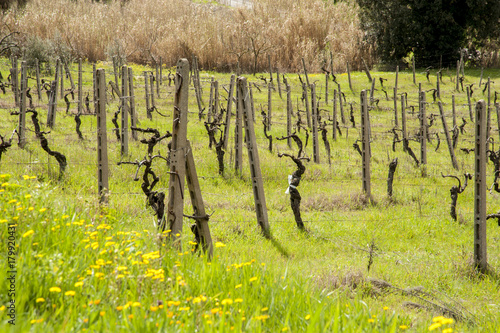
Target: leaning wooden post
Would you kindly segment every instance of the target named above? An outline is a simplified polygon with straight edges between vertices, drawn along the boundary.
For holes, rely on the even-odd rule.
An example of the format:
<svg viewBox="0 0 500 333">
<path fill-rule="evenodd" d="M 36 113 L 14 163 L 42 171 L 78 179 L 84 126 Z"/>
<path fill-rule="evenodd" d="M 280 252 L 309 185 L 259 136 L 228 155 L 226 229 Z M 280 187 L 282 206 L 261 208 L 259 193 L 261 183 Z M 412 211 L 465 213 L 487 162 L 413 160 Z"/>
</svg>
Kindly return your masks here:
<svg viewBox="0 0 500 333">
<path fill-rule="evenodd" d="M 120 91 L 120 87 L 118 77 L 119 74 L 118 61 L 116 56 L 113 56 L 112 59 L 113 63 L 113 67 L 114 77 L 116 86 Z"/>
<path fill-rule="evenodd" d="M 130 66 L 128 69 L 128 74 L 129 96 L 129 112 L 131 119 L 130 123 L 132 127 L 136 127 L 138 122 L 135 101 L 134 85 L 133 80 L 133 70 Z M 138 140 L 138 136 L 137 131 L 132 131 L 132 136 L 133 140 Z"/>
<path fill-rule="evenodd" d="M 36 80 L 37 85 L 37 89 L 38 101 L 40 102 L 42 99 L 41 86 L 40 77 L 39 60 L 37 59 L 35 59 Z"/>
<path fill-rule="evenodd" d="M 19 92 L 18 63 L 17 57 L 13 57 L 11 73 L 11 78 L 12 90 L 14 94 L 15 104 L 16 107 L 19 107 Z"/>
<path fill-rule="evenodd" d="M 195 94 L 198 107 L 199 117 L 201 121 L 201 117 L 203 110 L 201 92 L 199 78 L 197 66 L 196 61 L 196 57 L 192 57 L 194 58 L 193 65 L 193 76 L 192 81 L 193 79 L 193 85 L 195 90 Z"/>
<path fill-rule="evenodd" d="M 178 240 L 182 232 L 183 222 L 184 194 L 185 173 L 186 169 L 187 137 L 188 100 L 189 88 L 189 64 L 187 59 L 180 59 L 177 63 L 175 86 L 174 108 L 173 117 L 173 125 L 171 145 L 170 171 L 167 216 L 168 227 L 171 231 L 171 238 Z"/>
<path fill-rule="evenodd" d="M 440 83 L 440 72 L 438 71 L 436 75 L 437 79 L 436 84 L 436 95 L 439 100 L 441 98 Z"/>
<path fill-rule="evenodd" d="M 399 70 L 399 66 L 397 66 L 396 69 L 395 81 L 395 85 L 394 85 L 396 100 L 397 98 L 398 86 Z"/>
<path fill-rule="evenodd" d="M 338 85 L 338 90 L 339 106 L 341 118 L 342 123 L 345 125 L 346 123 L 345 117 L 343 109 L 343 101 L 341 89 L 340 85 Z"/>
<path fill-rule="evenodd" d="M 58 84 L 59 70 L 60 66 L 59 63 L 59 59 L 57 59 L 56 66 L 55 80 L 51 82 L 51 87 L 50 91 L 51 91 L 49 99 L 49 104 L 47 118 L 47 125 L 52 129 L 55 124 L 56 112 L 57 108 L 57 104 Z"/>
<path fill-rule="evenodd" d="M 307 125 L 310 130 L 312 125 L 311 120 L 311 115 L 309 102 L 308 97 L 308 90 L 305 82 L 302 85 L 302 91 L 304 99 L 305 107 L 306 111 L 306 115 Z M 288 88 L 288 83 L 287 85 L 287 90 Z M 288 94 L 287 96 L 288 99 Z M 287 92 L 288 93 L 288 89 Z"/>
<path fill-rule="evenodd" d="M 96 99 L 97 107 L 96 111 L 97 119 L 97 146 L 98 186 L 99 204 L 108 204 L 108 199 L 109 184 L 108 177 L 108 165 L 107 142 L 106 117 L 106 86 L 105 73 L 104 69 L 98 69 L 96 72 Z"/>
<path fill-rule="evenodd" d="M 255 134 L 253 121 L 251 116 L 249 100 L 249 95 L 247 89 L 247 80 L 243 77 L 239 77 L 237 81 L 238 93 L 242 101 L 242 107 L 245 125 L 245 133 L 252 180 L 252 183 L 257 221 L 265 237 L 270 239 L 270 230 L 263 183 L 259 157 Z"/>
<path fill-rule="evenodd" d="M 226 111 L 225 124 L 223 137 L 224 135 L 223 149 L 227 151 L 227 147 L 229 139 L 229 133 L 231 118 L 231 113 L 233 101 L 234 88 L 235 84 L 235 74 L 232 74 L 231 77 L 229 87 L 228 97 Z"/>
<path fill-rule="evenodd" d="M 403 146 L 403 150 L 406 151 L 406 143 L 408 139 L 407 135 L 406 116 L 406 96 L 407 95 L 403 94 L 401 96 L 401 116 L 402 128 Z"/>
<path fill-rule="evenodd" d="M 348 81 L 350 90 L 353 91 L 351 79 L 349 64 L 349 62 L 347 62 L 347 67 Z"/>
<path fill-rule="evenodd" d="M 459 169 L 457 161 L 455 156 L 453 147 L 451 139 L 448 130 L 447 124 L 445 118 L 444 112 L 441 101 L 439 101 L 438 104 L 439 109 L 443 126 L 443 128 L 447 143 L 452 163 L 453 167 L 457 170 Z"/>
<path fill-rule="evenodd" d="M 370 105 L 373 105 L 374 101 L 374 97 L 375 85 L 376 80 L 372 80 L 371 83 L 370 95 L 369 100 Z"/>
<path fill-rule="evenodd" d="M 21 80 L 20 95 L 19 118 L 18 133 L 19 141 L 18 145 L 21 149 L 25 147 L 26 141 L 25 131 L 26 131 L 25 125 L 26 113 L 26 101 L 27 79 L 27 68 L 26 61 L 23 61 L 21 65 Z"/>
<path fill-rule="evenodd" d="M 319 153 L 318 130 L 318 110 L 316 100 L 316 86 L 317 85 L 313 84 L 310 86 L 311 92 L 312 114 L 312 122 L 313 144 L 313 159 L 315 163 L 320 163 Z"/>
<path fill-rule="evenodd" d="M 310 87 L 309 78 L 308 79 L 308 74 L 304 58 L 302 58 L 302 62 L 304 71 L 305 78 L 306 78 L 307 87 Z"/>
<path fill-rule="evenodd" d="M 327 73 L 325 73 L 325 104 L 328 105 L 329 95 L 329 91 L 328 84 L 329 74 Z"/>
<path fill-rule="evenodd" d="M 291 147 L 291 137 L 290 139 L 292 124 L 292 118 L 291 120 L 292 114 L 292 108 L 293 108 L 291 96 L 291 88 L 287 81 L 286 87 L 287 95 L 287 144 L 290 149 Z"/>
<path fill-rule="evenodd" d="M 333 93 L 334 93 L 333 98 L 333 114 L 332 116 L 333 122 L 332 137 L 335 142 L 337 139 L 337 90 L 334 90 Z"/>
<path fill-rule="evenodd" d="M 474 203 L 474 266 L 481 272 L 486 272 L 487 270 L 486 221 L 486 193 L 487 188 L 486 183 L 486 163 L 487 165 L 486 150 L 487 133 L 486 122 L 486 104 L 484 100 L 480 100 L 476 105 L 475 162 L 475 190 L 474 194 L 475 198 Z"/>
<path fill-rule="evenodd" d="M 420 110 L 419 114 L 420 118 L 420 136 L 421 152 L 421 156 L 420 154 L 421 159 L 420 163 L 423 164 L 427 164 L 426 144 L 427 132 L 426 109 L 426 96 L 424 91 L 423 90 L 420 94 L 419 102 Z"/>
<path fill-rule="evenodd" d="M 470 118 L 471 122 L 474 122 L 474 117 L 472 108 L 470 92 L 470 88 L 468 85 L 466 89 L 467 91 L 467 95 L 469 111 Z"/>
<path fill-rule="evenodd" d="M 121 137 L 120 135 L 121 143 L 121 156 L 128 156 L 128 117 L 129 113 L 128 102 L 128 89 L 129 85 L 128 78 L 128 71 L 127 66 L 123 65 L 121 69 L 121 113 Z"/>
<path fill-rule="evenodd" d="M 240 175 L 242 174 L 242 159 L 243 141 L 242 120 L 243 116 L 242 112 L 243 104 L 243 100 L 244 96 L 240 93 L 239 89 L 236 89 L 237 98 L 235 126 L 235 132 L 234 136 L 235 140 L 234 144 L 235 146 L 235 172 Z"/>
<path fill-rule="evenodd" d="M 145 89 L 145 97 L 147 114 L 147 118 L 151 120 L 152 120 L 152 114 L 150 105 L 149 88 L 149 74 L 146 70 L 144 73 Z"/>
<path fill-rule="evenodd" d="M 363 186 L 363 190 L 367 198 L 371 199 L 371 188 L 370 165 L 370 139 L 369 135 L 370 131 L 369 124 L 369 117 L 368 108 L 367 91 L 363 90 L 360 95 L 361 113 L 361 124 L 362 146 L 362 164 Z"/>
<path fill-rule="evenodd" d="M 77 109 L 78 115 L 81 115 L 83 111 L 83 82 L 82 75 L 83 77 L 82 66 L 82 60 L 80 57 L 78 64 L 78 107 Z"/>
<path fill-rule="evenodd" d="M 268 108 L 267 119 L 267 123 L 268 131 L 270 131 L 272 122 L 271 123 L 272 113 L 272 83 L 269 83 L 268 86 Z"/>
<path fill-rule="evenodd" d="M 282 99 L 281 82 L 280 77 L 279 68 L 277 68 L 277 80 L 278 90 L 280 98 L 281 99 Z"/>
</svg>

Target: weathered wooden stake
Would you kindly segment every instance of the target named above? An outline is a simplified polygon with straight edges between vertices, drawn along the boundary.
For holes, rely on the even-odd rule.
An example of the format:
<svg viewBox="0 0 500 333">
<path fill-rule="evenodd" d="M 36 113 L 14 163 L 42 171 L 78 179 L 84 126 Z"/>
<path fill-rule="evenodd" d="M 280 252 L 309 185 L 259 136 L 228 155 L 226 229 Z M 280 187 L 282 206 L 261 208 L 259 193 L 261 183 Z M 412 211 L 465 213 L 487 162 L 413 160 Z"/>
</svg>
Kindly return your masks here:
<svg viewBox="0 0 500 333">
<path fill-rule="evenodd" d="M 440 72 L 437 72 L 436 77 L 437 78 L 436 85 L 436 90 L 437 88 L 436 95 L 439 100 L 441 98 L 440 89 Z"/>
<path fill-rule="evenodd" d="M 151 102 L 151 106 L 154 110 L 155 106 L 155 102 L 154 85 L 154 77 L 153 73 L 150 73 L 150 82 L 149 80 L 150 86 L 150 92 Z"/>
<path fill-rule="evenodd" d="M 459 74 L 460 68 L 460 60 L 457 60 L 457 64 L 456 77 L 456 90 L 459 91 L 459 76 L 460 72 Z"/>
<path fill-rule="evenodd" d="M 349 66 L 349 62 L 347 62 L 347 67 L 348 81 L 350 90 L 353 91 L 351 79 L 350 69 Z"/>
<path fill-rule="evenodd" d="M 254 123 L 256 122 L 255 113 L 254 103 L 253 94 L 253 90 L 251 86 L 249 85 L 248 89 L 249 93 L 250 101 L 250 108 L 252 119 Z"/>
<path fill-rule="evenodd" d="M 265 237 L 270 239 L 270 230 L 263 183 L 258 151 L 254 129 L 254 125 L 251 116 L 249 101 L 249 97 L 247 89 L 247 80 L 243 77 L 239 77 L 237 81 L 238 91 L 239 96 L 242 102 L 242 112 L 244 116 L 246 140 L 251 173 L 254 198 L 257 221 Z"/>
<path fill-rule="evenodd" d="M 105 73 L 104 69 L 98 69 L 96 72 L 96 83 L 95 88 L 97 97 L 96 102 L 97 106 L 96 110 L 97 120 L 97 146 L 98 186 L 99 204 L 108 204 L 108 193 L 109 189 L 108 172 L 107 136 L 106 123 L 106 86 Z"/>
<path fill-rule="evenodd" d="M 49 99 L 48 113 L 47 118 L 47 126 L 51 127 L 52 129 L 55 124 L 57 105 L 58 83 L 59 72 L 60 68 L 59 59 L 57 59 L 56 66 L 55 80 L 51 82 L 51 91 Z"/>
<path fill-rule="evenodd" d="M 121 141 L 121 156 L 128 156 L 128 114 L 129 116 L 128 97 L 129 97 L 128 90 L 129 85 L 128 78 L 128 71 L 127 66 L 123 65 L 121 69 L 121 103 L 121 137 L 120 135 Z"/>
<path fill-rule="evenodd" d="M 42 99 L 41 87 L 40 76 L 39 60 L 35 58 L 36 81 L 37 85 L 37 89 L 38 101 L 40 102 Z"/>
<path fill-rule="evenodd" d="M 374 101 L 374 97 L 375 85 L 376 80 L 372 80 L 371 83 L 370 96 L 369 101 L 370 105 L 373 105 Z"/>
<path fill-rule="evenodd" d="M 80 57 L 78 64 L 78 106 L 77 111 L 78 115 L 81 115 L 83 111 L 83 80 L 82 75 L 83 77 L 82 66 L 82 60 Z"/>
<path fill-rule="evenodd" d="M 199 116 L 201 120 L 201 115 L 203 111 L 202 101 L 201 90 L 199 79 L 199 75 L 197 65 L 196 57 L 193 57 L 194 61 L 193 62 L 193 83 L 195 91 L 196 101 L 197 101 Z"/>
<path fill-rule="evenodd" d="M 156 87 L 157 97 L 160 98 L 160 66 L 159 64 L 156 64 Z"/>
<path fill-rule="evenodd" d="M 211 78 L 210 90 L 209 99 L 209 103 L 207 115 L 207 122 L 211 123 L 212 116 L 214 113 L 213 108 L 214 110 L 214 95 L 215 83 L 215 79 L 213 75 Z"/>
<path fill-rule="evenodd" d="M 303 70 L 304 68 L 304 74 L 306 79 L 307 87 L 310 87 L 310 83 L 309 81 L 308 74 L 304 58 L 302 58 Z"/>
<path fill-rule="evenodd" d="M 362 160 L 363 190 L 366 196 L 371 200 L 371 191 L 370 158 L 370 134 L 369 117 L 368 108 L 367 91 L 363 90 L 360 95 L 361 115 L 361 124 L 362 146 Z"/>
<path fill-rule="evenodd" d="M 311 92 L 312 115 L 312 122 L 313 144 L 313 159 L 315 163 L 320 163 L 319 151 L 318 132 L 318 110 L 316 100 L 316 86 L 317 85 L 313 84 L 310 86 Z"/>
<path fill-rule="evenodd" d="M 486 122 L 486 105 L 484 100 L 480 100 L 476 105 L 475 158 L 475 173 L 474 228 L 474 264 L 476 268 L 483 273 L 487 271 L 486 220 L 486 163 L 487 165 L 486 150 L 487 133 Z"/>
<path fill-rule="evenodd" d="M 11 78 L 12 90 L 14 94 L 15 104 L 16 107 L 19 107 L 19 92 L 18 63 L 17 57 L 13 57 L 12 64 L 11 74 Z"/>
<path fill-rule="evenodd" d="M 147 118 L 151 120 L 152 118 L 152 114 L 150 105 L 149 88 L 149 84 L 148 77 L 149 79 L 149 74 L 146 70 L 144 73 L 145 87 L 145 97 L 147 113 Z"/>
<path fill-rule="evenodd" d="M 471 122 L 474 122 L 474 118 L 472 108 L 471 98 L 470 93 L 470 88 L 468 85 L 466 89 L 467 91 L 467 95 L 469 111 L 470 118 Z"/>
<path fill-rule="evenodd" d="M 237 174 L 242 175 L 242 159 L 243 141 L 242 120 L 243 116 L 242 112 L 243 104 L 243 100 L 244 96 L 240 93 L 240 89 L 236 89 L 237 97 L 237 103 L 235 125 L 235 170 Z"/>
<path fill-rule="evenodd" d="M 25 125 L 26 113 L 26 101 L 27 79 L 27 68 L 26 61 L 23 61 L 21 65 L 21 82 L 20 95 L 19 118 L 18 133 L 19 141 L 18 145 L 21 149 L 25 147 L 26 141 L 25 131 L 26 131 Z"/>
<path fill-rule="evenodd" d="M 227 150 L 228 143 L 229 139 L 229 133 L 231 118 L 232 107 L 235 82 L 235 74 L 232 74 L 231 76 L 228 95 L 227 105 L 226 110 L 226 114 L 224 132 L 224 145 L 222 149 Z"/>
<path fill-rule="evenodd" d="M 328 105 L 329 95 L 329 89 L 328 84 L 329 74 L 327 73 L 325 73 L 325 104 Z"/>
<path fill-rule="evenodd" d="M 163 81 L 163 68 L 162 63 L 163 65 L 162 58 L 163 57 L 159 57 L 159 84 L 162 85 Z"/>
<path fill-rule="evenodd" d="M 64 68 L 63 63 L 65 62 L 61 60 L 60 65 L 59 73 L 60 81 L 60 99 L 63 99 L 64 97 L 64 76 L 65 78 L 64 72 Z"/>
<path fill-rule="evenodd" d="M 281 99 L 282 99 L 281 82 L 279 68 L 277 68 L 277 74 L 276 72 L 277 76 L 277 80 L 278 90 L 280 98 Z"/>
<path fill-rule="evenodd" d="M 419 114 L 420 120 L 420 133 L 421 155 L 421 159 L 420 163 L 423 164 L 427 164 L 426 144 L 427 134 L 427 129 L 426 106 L 426 96 L 424 91 L 423 90 L 420 94 L 419 102 L 420 110 Z"/>
<path fill-rule="evenodd" d="M 308 89 L 305 82 L 304 84 L 303 82 L 302 87 L 303 93 L 305 106 L 306 112 L 307 125 L 310 130 L 312 125 L 311 119 L 311 115 L 308 97 Z"/>
<path fill-rule="evenodd" d="M 93 64 L 93 99 L 94 109 L 94 113 L 97 114 L 98 100 L 97 102 L 98 97 L 97 92 L 97 77 L 96 64 Z"/>
<path fill-rule="evenodd" d="M 137 127 L 138 123 L 136 108 L 135 102 L 134 83 L 133 70 L 130 66 L 128 69 L 128 74 L 129 96 L 129 112 L 131 119 L 130 123 L 132 128 L 133 127 Z M 138 136 L 137 131 L 131 131 L 133 140 L 138 140 Z"/>
<path fill-rule="evenodd" d="M 438 104 L 439 109 L 443 126 L 443 128 L 447 143 L 452 163 L 453 167 L 457 170 L 459 169 L 457 161 L 455 156 L 453 147 L 451 139 L 448 130 L 447 124 L 445 118 L 444 112 L 441 101 L 439 101 Z"/>
<path fill-rule="evenodd" d="M 337 139 L 337 90 L 334 90 L 333 93 L 334 93 L 333 100 L 333 114 L 332 116 L 333 122 L 332 137 L 335 142 Z"/>
<path fill-rule="evenodd" d="M 269 82 L 272 83 L 273 81 L 273 75 L 271 63 L 271 58 L 269 53 L 267 56 L 268 60 L 269 72 L 270 78 Z"/>
<path fill-rule="evenodd" d="M 287 95 L 287 144 L 290 149 L 291 147 L 291 137 L 290 139 L 292 124 L 292 108 L 293 108 L 291 96 L 291 88 L 287 81 L 286 87 Z"/>
<path fill-rule="evenodd" d="M 65 62 L 63 62 L 64 67 L 66 74 L 69 78 L 71 87 L 71 90 L 74 91 L 75 89 L 74 81 L 72 77 L 71 72 L 67 63 Z"/>
<path fill-rule="evenodd" d="M 345 125 L 346 123 L 343 107 L 343 101 L 341 89 L 340 85 L 338 85 L 338 90 L 339 106 L 341 118 L 342 123 Z"/>
<path fill-rule="evenodd" d="M 393 96 L 394 102 L 394 123 L 397 128 L 398 125 L 398 112 L 397 108 L 398 104 L 397 99 L 397 91 L 396 87 L 393 88 L 394 98 Z"/>
<path fill-rule="evenodd" d="M 120 89 L 120 83 L 118 78 L 119 72 L 118 64 L 118 60 L 116 56 L 113 56 L 112 58 L 113 64 L 113 68 L 115 83 L 118 88 L 119 91 Z"/>
<path fill-rule="evenodd" d="M 362 57 L 362 60 L 364 67 L 366 75 L 370 83 L 371 83 L 373 79 L 372 78 L 371 73 L 370 75 L 369 69 L 364 59 Z"/>
<path fill-rule="evenodd" d="M 267 121 L 267 125 L 268 129 L 266 130 L 270 131 L 271 129 L 272 120 L 271 122 L 272 116 L 272 83 L 269 83 L 268 86 L 268 104 Z"/>
<path fill-rule="evenodd" d="M 177 63 L 174 104 L 173 123 L 170 158 L 170 171 L 168 201 L 168 210 L 167 220 L 171 237 L 179 241 L 183 225 L 184 191 L 186 164 L 186 155 L 188 151 L 187 140 L 188 97 L 189 91 L 189 62 L 185 59 L 180 59 Z"/>
<path fill-rule="evenodd" d="M 406 151 L 406 143 L 408 139 L 407 135 L 406 116 L 406 96 L 407 95 L 403 94 L 401 96 L 401 116 L 402 128 L 403 146 L 403 150 Z"/>
</svg>

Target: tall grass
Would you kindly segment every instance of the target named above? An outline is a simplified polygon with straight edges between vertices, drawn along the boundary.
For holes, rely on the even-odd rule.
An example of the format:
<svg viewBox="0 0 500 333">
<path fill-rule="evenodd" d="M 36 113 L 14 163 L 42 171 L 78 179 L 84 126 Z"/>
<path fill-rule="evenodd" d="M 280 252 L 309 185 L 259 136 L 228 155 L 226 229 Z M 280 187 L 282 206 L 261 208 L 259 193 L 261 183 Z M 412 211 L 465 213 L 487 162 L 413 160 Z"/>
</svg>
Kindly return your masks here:
<svg viewBox="0 0 500 333">
<path fill-rule="evenodd" d="M 35 37 L 69 46 L 74 56 L 85 58 L 90 61 L 105 60 L 119 51 L 125 54 L 128 61 L 139 63 L 153 63 L 162 57 L 163 61 L 172 65 L 181 57 L 197 56 L 201 67 L 210 70 L 236 70 L 238 59 L 242 70 L 249 72 L 254 70 L 262 71 L 268 68 L 267 54 L 271 56 L 271 63 L 282 71 L 299 71 L 302 67 L 301 58 L 304 57 L 309 70 L 317 73 L 325 63 L 330 65 L 330 50 L 333 55 L 334 72 L 345 71 L 346 60 L 359 69 L 362 56 L 366 61 L 371 62 L 368 50 L 360 44 L 362 33 L 358 24 L 357 6 L 350 0 L 337 3 L 320 0 L 303 1 L 289 0 L 280 1 L 264 0 L 255 0 L 252 8 L 231 8 L 219 5 L 195 3 L 187 0 L 132 0 L 125 2 L 113 1 L 108 4 L 93 3 L 89 0 L 78 1 L 58 0 L 32 0 L 24 9 L 14 9 L 3 14 L 0 34 L 5 34 L 9 31 L 20 31 L 24 40 Z"/>
</svg>

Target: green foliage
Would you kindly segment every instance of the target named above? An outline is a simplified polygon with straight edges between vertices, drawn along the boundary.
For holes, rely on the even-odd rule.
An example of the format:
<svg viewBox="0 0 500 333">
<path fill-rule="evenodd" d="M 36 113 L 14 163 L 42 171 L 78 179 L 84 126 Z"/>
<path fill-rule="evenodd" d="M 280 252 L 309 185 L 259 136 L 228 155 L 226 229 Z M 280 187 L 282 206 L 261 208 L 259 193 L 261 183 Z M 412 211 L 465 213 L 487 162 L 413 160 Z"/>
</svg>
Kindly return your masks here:
<svg viewBox="0 0 500 333">
<path fill-rule="evenodd" d="M 499 36 L 500 1 L 460 0 L 358 0 L 361 10 L 362 27 L 366 31 L 368 40 L 377 43 L 379 54 L 384 61 L 395 62 L 406 56 L 409 52 L 413 52 L 419 66 L 436 66 L 442 57 L 443 64 L 452 63 L 459 57 L 459 49 L 467 47 L 477 48 L 486 40 Z"/>
</svg>

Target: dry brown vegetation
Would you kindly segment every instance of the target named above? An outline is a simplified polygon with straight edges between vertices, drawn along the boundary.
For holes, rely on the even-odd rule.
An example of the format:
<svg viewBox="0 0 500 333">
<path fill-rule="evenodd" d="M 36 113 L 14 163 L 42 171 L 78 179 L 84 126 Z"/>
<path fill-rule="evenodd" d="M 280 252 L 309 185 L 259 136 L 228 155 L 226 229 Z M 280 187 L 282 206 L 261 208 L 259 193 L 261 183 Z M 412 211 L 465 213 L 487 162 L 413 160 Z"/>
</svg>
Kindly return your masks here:
<svg viewBox="0 0 500 333">
<path fill-rule="evenodd" d="M 271 56 L 273 67 L 278 67 L 282 71 L 298 71 L 302 69 L 301 57 L 305 58 L 308 70 L 319 72 L 323 66 L 330 68 L 330 50 L 333 54 L 334 72 L 344 71 L 348 60 L 354 69 L 360 68 L 362 56 L 368 63 L 372 61 L 368 47 L 362 45 L 362 32 L 359 27 L 357 6 L 350 0 L 338 2 L 319 0 L 300 1 L 296 0 L 254 0 L 253 8 L 230 8 L 218 5 L 197 3 L 186 0 L 131 0 L 127 2 L 112 1 L 108 4 L 94 3 L 89 0 L 70 1 L 66 0 L 31 0 L 23 10 L 12 9 L 3 13 L 0 31 L 2 35 L 12 31 L 19 31 L 23 42 L 35 38 L 69 47 L 73 56 L 85 58 L 91 61 L 106 60 L 112 55 L 121 55 L 128 61 L 139 63 L 152 63 L 162 57 L 164 63 L 173 65 L 181 57 L 197 56 L 202 69 L 222 71 L 236 70 L 239 57 L 242 70 L 250 73 L 256 64 L 256 71 L 265 71 L 268 67 L 267 54 Z"/>
</svg>

